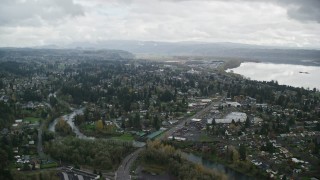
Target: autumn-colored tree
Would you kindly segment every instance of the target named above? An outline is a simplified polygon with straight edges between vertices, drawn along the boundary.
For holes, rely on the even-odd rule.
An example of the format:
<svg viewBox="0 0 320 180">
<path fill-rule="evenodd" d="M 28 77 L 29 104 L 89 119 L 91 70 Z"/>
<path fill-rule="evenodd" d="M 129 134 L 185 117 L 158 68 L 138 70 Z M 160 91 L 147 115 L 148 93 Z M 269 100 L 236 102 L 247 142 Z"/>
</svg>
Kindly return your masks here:
<svg viewBox="0 0 320 180">
<path fill-rule="evenodd" d="M 73 133 L 72 129 L 68 123 L 62 118 L 60 118 L 57 123 L 55 127 L 56 132 L 63 136 L 72 135 Z"/>
<path fill-rule="evenodd" d="M 104 127 L 103 122 L 102 120 L 98 120 L 95 124 L 96 126 L 96 130 L 101 131 L 102 131 Z"/>
</svg>

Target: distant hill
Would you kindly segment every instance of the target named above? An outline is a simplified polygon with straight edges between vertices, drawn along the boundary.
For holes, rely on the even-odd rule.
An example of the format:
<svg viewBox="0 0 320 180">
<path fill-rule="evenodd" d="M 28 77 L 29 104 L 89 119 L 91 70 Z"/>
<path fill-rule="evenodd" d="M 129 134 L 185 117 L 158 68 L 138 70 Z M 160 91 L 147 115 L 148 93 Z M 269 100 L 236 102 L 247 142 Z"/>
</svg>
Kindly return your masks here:
<svg viewBox="0 0 320 180">
<path fill-rule="evenodd" d="M 170 55 L 171 56 L 207 56 L 229 58 L 237 58 L 267 62 L 278 63 L 300 64 L 311 65 L 320 65 L 320 50 L 309 50 L 294 48 L 290 48 L 286 49 L 277 47 L 261 46 L 232 43 L 212 43 L 190 42 L 178 42 L 174 43 L 166 42 L 140 41 L 103 41 L 101 42 L 93 43 L 79 42 L 68 45 L 67 48 L 99 49 L 116 49 L 123 50 L 138 54 Z"/>
<path fill-rule="evenodd" d="M 20 57 L 27 57 L 25 56 L 32 57 L 53 57 L 57 56 L 70 57 L 86 57 L 104 59 L 114 60 L 125 59 L 133 59 L 134 57 L 135 56 L 131 53 L 123 50 L 97 50 L 69 49 L 42 49 L 36 48 L 38 49 L 30 48 L 0 48 L 0 59 L 5 59 L 10 57 L 14 57 L 17 59 Z"/>
</svg>

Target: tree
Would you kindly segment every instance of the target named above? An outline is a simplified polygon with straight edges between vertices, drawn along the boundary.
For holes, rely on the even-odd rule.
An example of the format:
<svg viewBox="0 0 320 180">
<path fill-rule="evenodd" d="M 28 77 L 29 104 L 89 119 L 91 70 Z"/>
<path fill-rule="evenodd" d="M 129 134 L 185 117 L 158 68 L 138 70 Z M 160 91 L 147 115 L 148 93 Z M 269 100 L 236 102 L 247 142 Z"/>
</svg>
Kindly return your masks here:
<svg viewBox="0 0 320 180">
<path fill-rule="evenodd" d="M 236 151 L 235 147 L 231 146 L 227 146 L 227 155 L 228 159 L 232 162 L 237 162 L 239 159 L 239 154 L 237 150 Z"/>
<path fill-rule="evenodd" d="M 265 146 L 261 146 L 261 150 L 264 151 L 266 151 L 270 153 L 274 153 L 275 151 L 273 144 L 271 142 L 267 142 Z"/>
<path fill-rule="evenodd" d="M 318 122 L 316 126 L 316 131 L 320 131 L 320 122 Z"/>
<path fill-rule="evenodd" d="M 160 128 L 160 124 L 158 116 L 156 115 L 153 119 L 153 127 L 157 130 L 161 129 Z"/>
<path fill-rule="evenodd" d="M 140 116 L 140 114 L 138 113 L 136 113 L 134 119 L 133 120 L 133 124 L 136 129 L 141 129 Z"/>
<path fill-rule="evenodd" d="M 111 118 L 115 118 L 116 117 L 115 112 L 113 107 L 110 111 L 110 116 Z"/>
<path fill-rule="evenodd" d="M 123 119 L 121 123 L 121 128 L 123 129 L 127 128 L 125 126 L 125 120 Z"/>
<path fill-rule="evenodd" d="M 53 139 L 54 139 L 54 133 L 47 130 L 44 130 L 42 134 L 42 137 L 43 141 L 49 141 Z"/>
<path fill-rule="evenodd" d="M 96 123 L 96 129 L 99 131 L 103 130 L 104 127 L 103 122 L 102 120 L 98 120 Z"/>
<path fill-rule="evenodd" d="M 247 129 L 250 125 L 250 121 L 248 115 L 245 122 L 245 126 Z"/>
<path fill-rule="evenodd" d="M 159 98 L 161 101 L 168 102 L 174 99 L 174 95 L 168 90 L 167 90 L 162 94 L 161 94 Z"/>
<path fill-rule="evenodd" d="M 206 124 L 206 130 L 208 134 L 210 132 L 210 128 L 209 124 Z"/>
<path fill-rule="evenodd" d="M 292 118 L 290 118 L 287 124 L 289 125 L 287 126 L 291 126 L 295 124 L 295 120 Z"/>
<path fill-rule="evenodd" d="M 74 121 L 76 125 L 80 125 L 85 122 L 85 116 L 83 115 L 77 115 L 76 114 L 75 119 Z"/>
<path fill-rule="evenodd" d="M 240 160 L 244 160 L 242 161 L 246 160 L 246 149 L 244 145 L 242 143 L 239 148 Z"/>
<path fill-rule="evenodd" d="M 128 122 L 129 127 L 133 127 L 133 118 L 130 114 Z"/>
<path fill-rule="evenodd" d="M 2 170 L 6 168 L 7 168 L 7 166 L 9 162 L 8 155 L 6 151 L 2 149 L 0 149 L 0 169 Z"/>
<path fill-rule="evenodd" d="M 76 165 L 84 165 L 93 167 L 95 169 L 105 169 L 109 170 L 118 166 L 122 159 L 124 157 L 131 152 L 132 152 L 133 148 L 131 144 L 125 143 L 115 143 L 112 141 L 97 140 L 93 141 L 86 140 L 75 138 L 69 137 L 50 142 L 45 144 L 45 152 L 49 154 L 56 159 L 60 159 L 65 162 Z"/>
<path fill-rule="evenodd" d="M 71 135 L 73 134 L 72 128 L 70 126 L 64 119 L 60 118 L 57 123 L 55 127 L 56 133 L 57 131 L 60 135 L 64 136 Z"/>
<path fill-rule="evenodd" d="M 215 118 L 213 118 L 211 124 L 211 125 L 215 126 L 216 124 Z"/>
<path fill-rule="evenodd" d="M 150 117 L 149 112 L 147 110 L 145 117 L 145 119 L 149 119 Z"/>
</svg>

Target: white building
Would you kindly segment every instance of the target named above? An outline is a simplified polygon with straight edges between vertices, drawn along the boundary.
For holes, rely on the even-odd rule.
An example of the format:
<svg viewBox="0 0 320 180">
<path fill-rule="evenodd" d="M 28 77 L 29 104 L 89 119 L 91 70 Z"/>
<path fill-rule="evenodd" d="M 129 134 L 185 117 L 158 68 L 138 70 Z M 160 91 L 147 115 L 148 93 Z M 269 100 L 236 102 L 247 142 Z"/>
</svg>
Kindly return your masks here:
<svg viewBox="0 0 320 180">
<path fill-rule="evenodd" d="M 238 112 L 232 112 L 225 117 L 226 118 L 220 119 L 215 119 L 215 122 L 218 123 L 231 123 L 233 119 L 236 122 L 245 122 L 247 118 L 247 117 L 246 113 Z M 213 123 L 212 122 L 212 119 L 208 119 L 207 122 L 209 124 Z"/>
</svg>

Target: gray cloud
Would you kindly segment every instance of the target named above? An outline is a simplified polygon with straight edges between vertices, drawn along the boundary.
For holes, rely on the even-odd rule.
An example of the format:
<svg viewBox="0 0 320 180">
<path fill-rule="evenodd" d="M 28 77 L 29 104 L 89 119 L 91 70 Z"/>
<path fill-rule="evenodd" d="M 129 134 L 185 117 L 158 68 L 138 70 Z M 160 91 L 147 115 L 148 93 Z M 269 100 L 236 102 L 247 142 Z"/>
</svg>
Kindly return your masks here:
<svg viewBox="0 0 320 180">
<path fill-rule="evenodd" d="M 288 16 L 294 19 L 302 21 L 315 21 L 319 23 L 320 23 L 320 0 L 279 0 L 277 3 L 282 6 L 286 8 L 287 8 L 287 12 Z"/>
<path fill-rule="evenodd" d="M 233 2 L 242 2 L 247 1 L 245 2 L 266 3 L 271 3 L 279 5 L 286 9 L 287 9 L 287 14 L 290 18 L 301 21 L 315 21 L 319 23 L 320 23 L 320 0 L 201 0 L 209 2 L 212 1 Z M 193 0 L 160 0 L 163 1 L 179 2 L 190 1 L 195 1 Z"/>
<path fill-rule="evenodd" d="M 95 42 L 115 39 L 120 40 L 174 41 L 230 42 L 265 45 L 270 45 L 302 47 L 313 47 L 320 48 L 320 26 L 318 14 L 318 0 L 216 0 L 0 0 L 0 46 L 29 46 L 49 44 L 65 45 L 74 42 Z"/>
<path fill-rule="evenodd" d="M 79 5 L 74 3 L 73 0 L 2 0 L 0 7 L 0 25 L 15 26 L 15 25 L 24 26 L 37 26 L 46 23 L 58 20 L 69 16 L 72 17 L 82 15 L 84 14 L 83 8 Z"/>
</svg>

